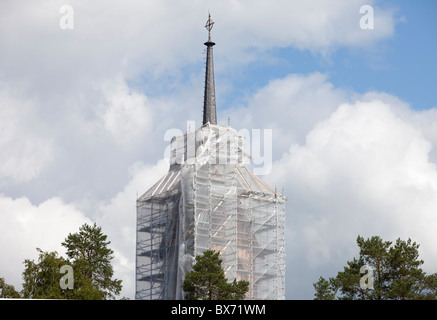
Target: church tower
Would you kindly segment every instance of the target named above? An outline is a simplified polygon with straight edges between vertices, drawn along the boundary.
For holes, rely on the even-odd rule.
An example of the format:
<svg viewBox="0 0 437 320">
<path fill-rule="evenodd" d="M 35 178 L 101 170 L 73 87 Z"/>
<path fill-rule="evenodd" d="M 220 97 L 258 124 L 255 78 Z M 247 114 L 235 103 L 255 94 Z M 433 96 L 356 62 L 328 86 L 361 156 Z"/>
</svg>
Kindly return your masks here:
<svg viewBox="0 0 437 320">
<path fill-rule="evenodd" d="M 211 31 L 213 24 L 210 16 L 205 27 L 208 31 L 207 51 L 203 113 L 203 125 L 196 131 L 173 137 L 170 145 L 171 153 L 169 171 L 151 188 L 137 199 L 136 287 L 136 299 L 184 299 L 182 284 L 186 273 L 191 270 L 195 256 L 208 249 L 219 251 L 226 277 L 231 281 L 235 279 L 249 281 L 249 289 L 245 299 L 285 299 L 285 240 L 284 236 L 285 216 L 285 197 L 253 174 L 246 166 L 247 156 L 244 150 L 244 137 L 229 126 L 217 125 L 215 90 L 213 60 L 213 47 L 215 43 L 211 41 Z"/>
</svg>

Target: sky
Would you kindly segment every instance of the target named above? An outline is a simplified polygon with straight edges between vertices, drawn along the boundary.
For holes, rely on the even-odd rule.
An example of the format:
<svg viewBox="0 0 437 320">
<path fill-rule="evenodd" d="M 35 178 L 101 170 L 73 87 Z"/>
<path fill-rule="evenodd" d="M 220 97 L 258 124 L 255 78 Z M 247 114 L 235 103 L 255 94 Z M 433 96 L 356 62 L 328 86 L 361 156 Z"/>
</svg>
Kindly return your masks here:
<svg viewBox="0 0 437 320">
<path fill-rule="evenodd" d="M 96 222 L 107 236 L 114 254 L 115 277 L 124 281 L 122 295 L 134 299 L 135 259 L 135 200 L 168 171 L 168 164 L 164 154 L 169 142 L 168 129 L 187 130 L 187 121 L 194 121 L 200 127 L 202 115 L 206 31 L 204 25 L 210 12 L 215 23 L 213 31 L 218 124 L 227 124 L 228 118 L 235 129 L 272 129 L 272 171 L 259 177 L 283 191 L 288 200 L 286 206 L 286 299 L 314 299 L 313 285 L 319 278 L 335 276 L 349 260 L 358 256 L 356 237 L 377 235 L 388 241 L 410 238 L 420 244 L 419 252 L 427 273 L 437 272 L 437 214 L 437 90 L 435 53 L 437 49 L 436 1 L 320 0 L 303 1 L 277 0 L 172 1 L 168 0 L 118 1 L 2 0 L 0 7 L 0 277 L 21 290 L 24 259 L 37 259 L 36 248 L 65 254 L 61 242 L 83 224 Z M 365 14 L 359 11 L 364 4 L 373 7 L 373 29 L 360 28 L 360 22 Z M 66 29 L 65 11 L 59 10 L 67 3 L 73 11 L 73 29 Z"/>
</svg>

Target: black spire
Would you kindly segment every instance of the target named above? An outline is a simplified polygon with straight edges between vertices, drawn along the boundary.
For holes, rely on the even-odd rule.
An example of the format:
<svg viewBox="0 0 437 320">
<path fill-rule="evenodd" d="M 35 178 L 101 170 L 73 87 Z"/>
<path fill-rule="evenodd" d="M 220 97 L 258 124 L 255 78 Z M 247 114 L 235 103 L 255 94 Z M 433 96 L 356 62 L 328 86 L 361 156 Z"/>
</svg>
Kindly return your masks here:
<svg viewBox="0 0 437 320">
<path fill-rule="evenodd" d="M 207 57 L 206 64 L 205 83 L 204 98 L 203 115 L 203 125 L 209 122 L 211 124 L 217 124 L 216 108 L 215 91 L 214 73 L 213 60 L 213 51 L 212 47 L 216 44 L 211 41 L 211 37 L 210 32 L 212 28 L 214 23 L 209 14 L 209 17 L 205 27 L 208 31 L 208 41 L 204 43 L 207 47 Z"/>
</svg>

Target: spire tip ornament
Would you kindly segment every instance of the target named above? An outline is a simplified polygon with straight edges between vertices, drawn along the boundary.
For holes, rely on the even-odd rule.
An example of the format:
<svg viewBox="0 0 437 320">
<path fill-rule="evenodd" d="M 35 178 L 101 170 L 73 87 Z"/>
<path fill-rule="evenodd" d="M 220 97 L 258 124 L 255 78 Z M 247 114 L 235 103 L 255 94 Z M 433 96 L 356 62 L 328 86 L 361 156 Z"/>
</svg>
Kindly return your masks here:
<svg viewBox="0 0 437 320">
<path fill-rule="evenodd" d="M 211 16 L 209 12 L 209 16 L 207 21 L 205 27 L 208 31 L 208 42 L 211 42 L 211 29 L 213 28 L 214 22 L 211 18 Z"/>
</svg>

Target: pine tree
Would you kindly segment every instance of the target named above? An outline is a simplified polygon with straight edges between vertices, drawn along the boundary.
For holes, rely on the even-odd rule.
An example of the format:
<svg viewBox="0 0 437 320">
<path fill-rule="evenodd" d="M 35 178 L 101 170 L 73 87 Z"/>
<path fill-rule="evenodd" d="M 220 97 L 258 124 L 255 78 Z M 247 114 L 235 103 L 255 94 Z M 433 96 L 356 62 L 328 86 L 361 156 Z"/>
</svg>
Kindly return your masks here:
<svg viewBox="0 0 437 320">
<path fill-rule="evenodd" d="M 248 290 L 249 282 L 243 280 L 237 281 L 234 279 L 232 283 L 228 283 L 222 266 L 222 261 L 219 256 L 219 252 L 215 252 L 214 250 L 205 250 L 202 255 L 197 255 L 195 259 L 195 263 L 192 271 L 187 273 L 183 285 L 183 289 L 186 295 L 185 298 L 188 300 L 239 300 L 243 299 Z"/>
<path fill-rule="evenodd" d="M 377 235 L 366 240 L 358 235 L 357 242 L 359 249 L 359 258 L 348 262 L 343 271 L 338 272 L 337 277 L 332 277 L 327 280 L 322 277 L 314 284 L 316 300 L 348 299 L 353 300 L 404 300 L 437 299 L 437 273 L 428 275 L 419 267 L 425 262 L 419 259 L 419 245 L 409 239 L 405 241 L 398 239 L 393 247 L 390 241 L 384 241 Z M 371 271 L 372 284 L 373 288 L 369 288 L 368 283 L 362 283 L 363 274 L 361 272 L 364 265 Z"/>
<path fill-rule="evenodd" d="M 6 284 L 0 277 L 0 297 L 20 297 L 34 299 L 67 299 L 94 300 L 111 299 L 120 293 L 122 280 L 113 279 L 113 269 L 111 263 L 113 252 L 108 246 L 107 236 L 102 233 L 102 229 L 95 224 L 92 226 L 85 224 L 81 226 L 78 233 L 70 234 L 62 244 L 67 250 L 68 259 L 59 256 L 57 252 L 45 252 L 37 248 L 39 255 L 37 262 L 28 259 L 24 261 L 25 267 L 23 274 L 24 284 L 20 295 L 13 287 Z M 72 267 L 72 287 L 61 285 L 64 275 L 60 269 L 67 265 Z"/>
<path fill-rule="evenodd" d="M 70 260 L 74 270 L 80 270 L 80 276 L 89 281 L 99 289 L 104 299 L 110 299 L 119 294 L 122 287 L 121 280 L 116 279 L 112 279 L 114 273 L 111 263 L 114 252 L 107 246 L 111 243 L 107 240 L 107 236 L 102 233 L 102 229 L 95 224 L 92 226 L 85 224 L 81 226 L 78 233 L 70 234 L 68 236 L 62 244 L 67 249 L 66 253 Z"/>
</svg>

